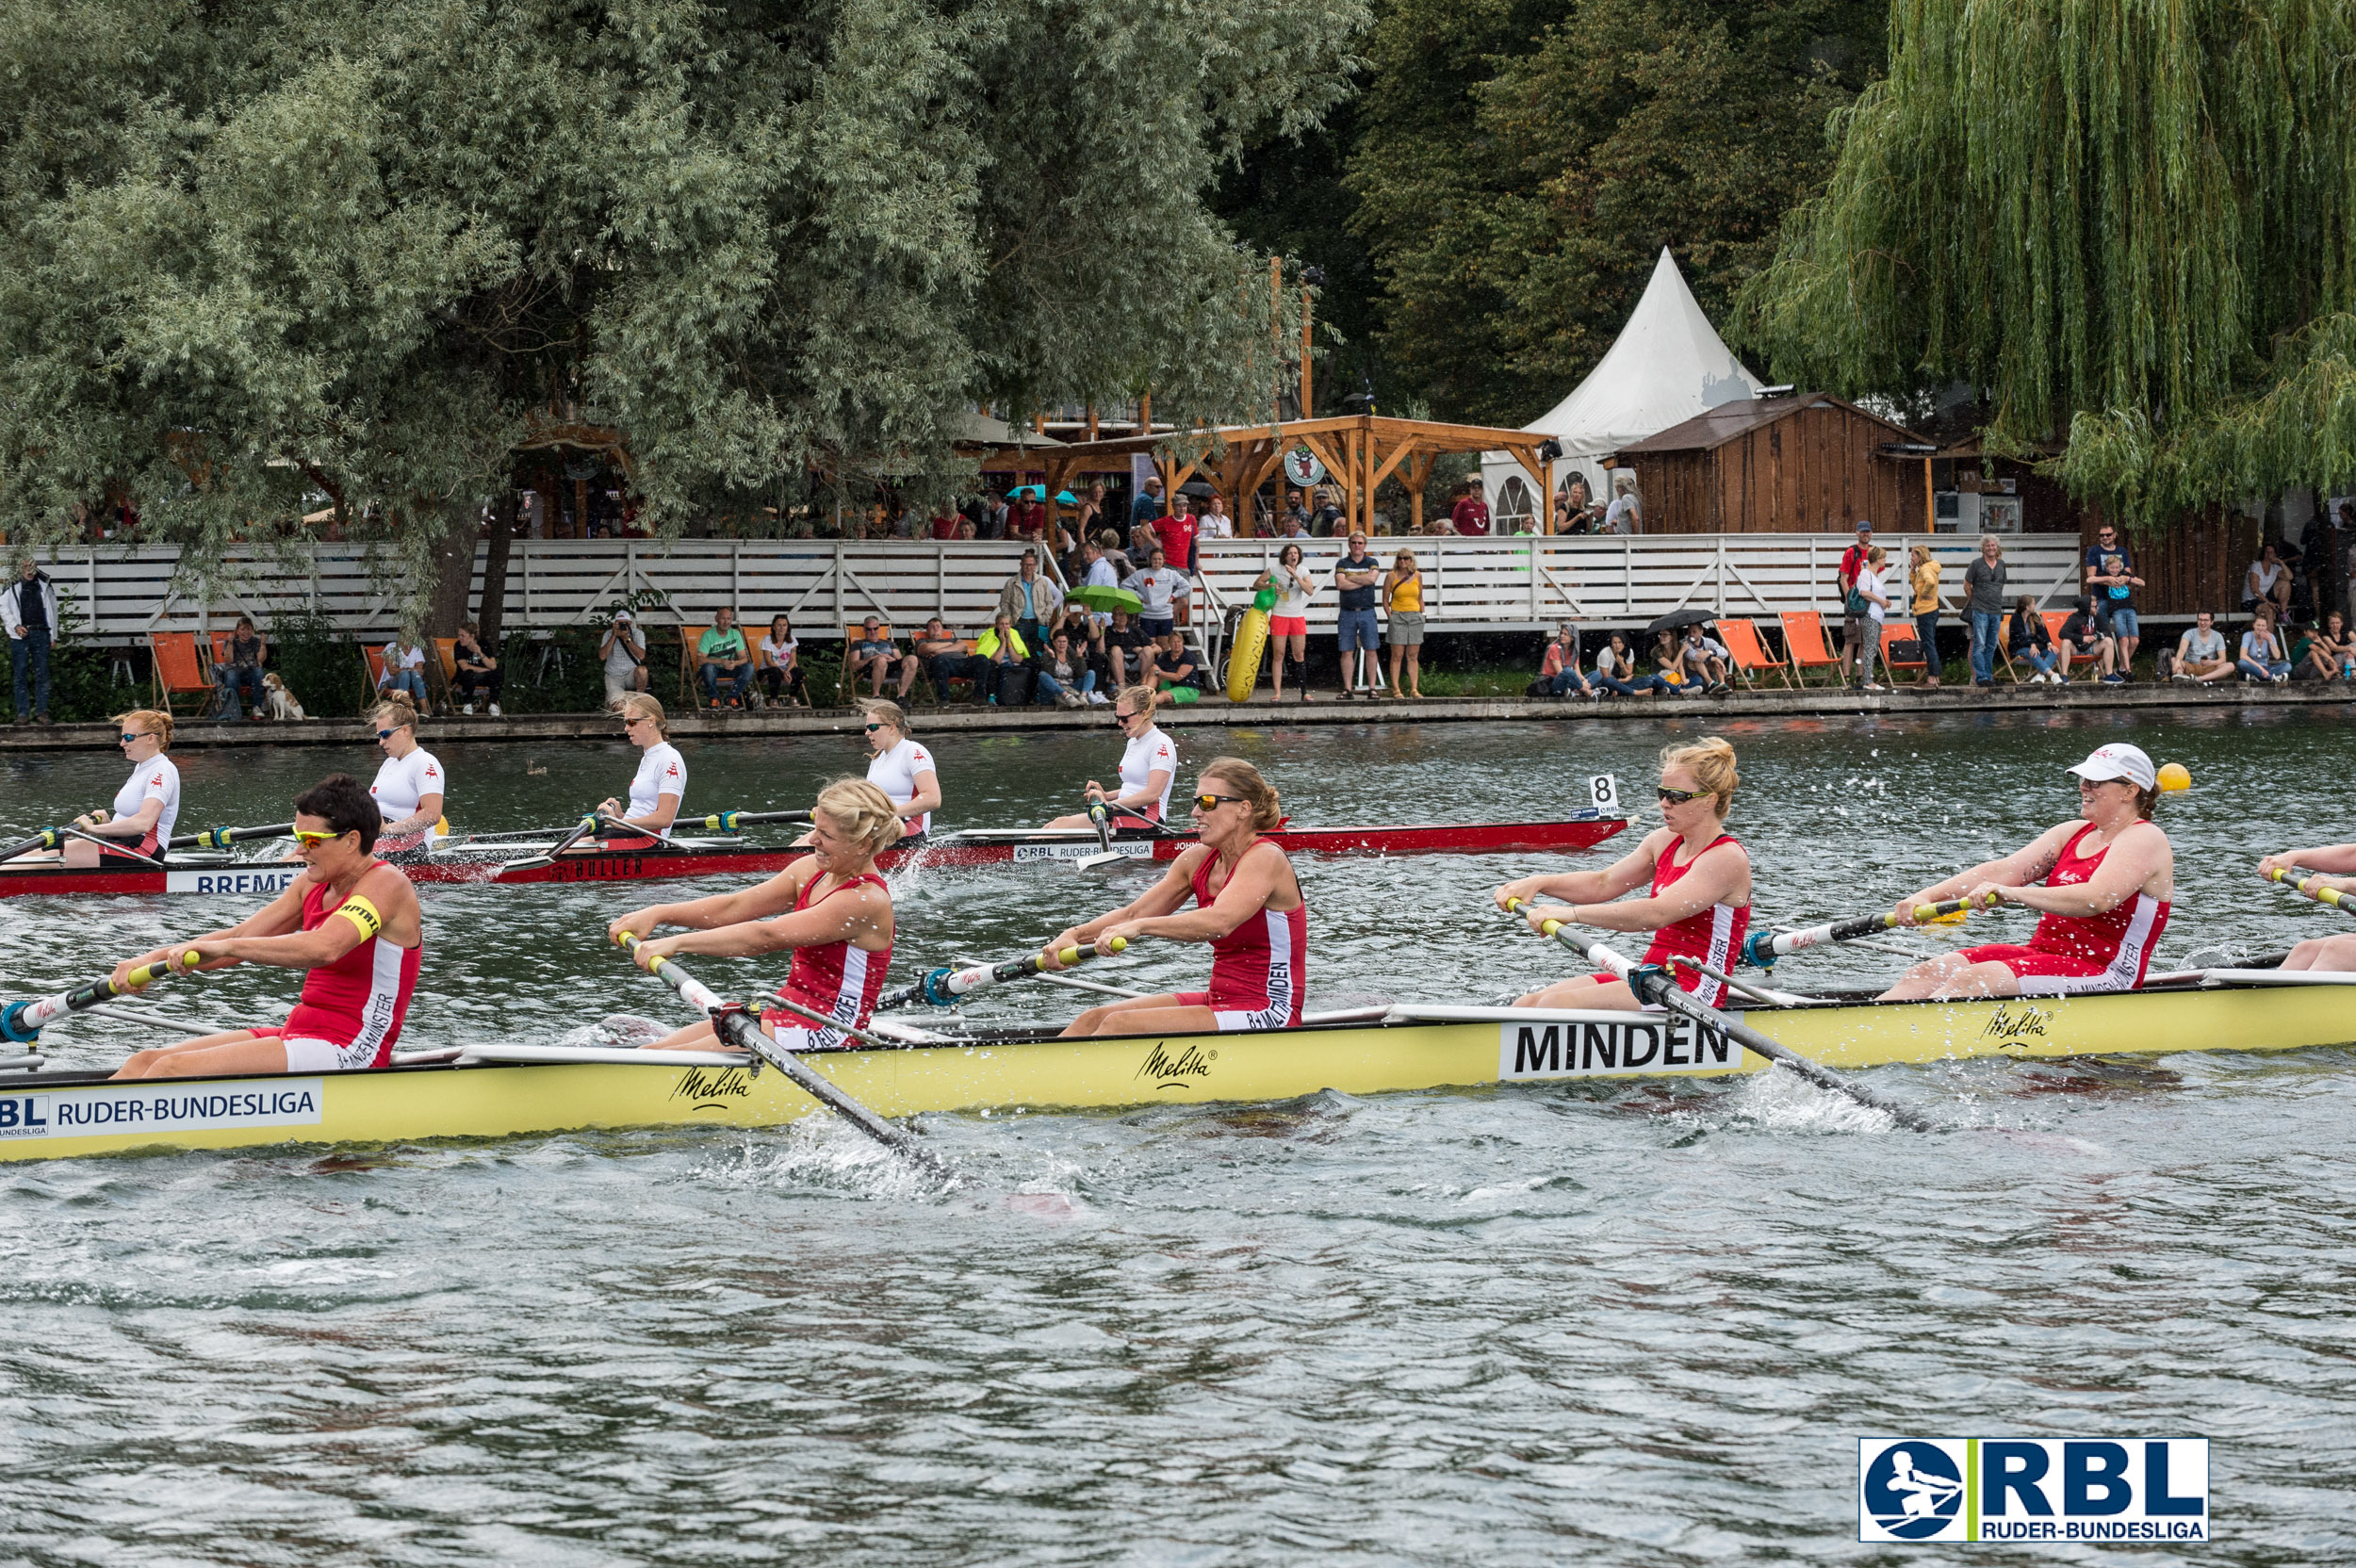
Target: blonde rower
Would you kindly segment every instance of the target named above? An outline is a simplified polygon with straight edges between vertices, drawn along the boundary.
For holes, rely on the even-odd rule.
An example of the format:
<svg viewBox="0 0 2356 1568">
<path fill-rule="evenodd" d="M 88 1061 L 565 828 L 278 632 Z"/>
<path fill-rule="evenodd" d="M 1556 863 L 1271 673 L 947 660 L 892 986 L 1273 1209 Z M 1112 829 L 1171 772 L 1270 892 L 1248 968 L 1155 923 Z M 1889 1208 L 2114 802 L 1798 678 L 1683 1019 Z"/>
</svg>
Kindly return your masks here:
<svg viewBox="0 0 2356 1568">
<path fill-rule="evenodd" d="M 1115 828 L 1141 817 L 1157 823 L 1165 817 L 1176 767 L 1175 744 L 1152 720 L 1158 699 L 1153 690 L 1141 684 L 1122 688 L 1112 704 L 1112 717 L 1127 740 L 1119 771 L 1120 792 L 1108 793 L 1097 780 L 1089 779 L 1084 792 L 1089 800 L 1130 808 L 1128 812 L 1116 811 L 1111 815 Z M 1076 828 L 1093 825 L 1086 812 L 1059 817 L 1044 825 L 1049 828 Z"/>
<path fill-rule="evenodd" d="M 439 760 L 421 746 L 415 734 L 418 714 L 404 692 L 387 697 L 373 710 L 377 741 L 385 757 L 368 792 L 376 801 L 384 821 L 376 849 L 384 853 L 413 846 L 425 833 L 447 834 L 450 828 L 444 812 L 447 778 Z"/>
<path fill-rule="evenodd" d="M 627 816 L 620 802 L 610 797 L 598 807 L 599 815 L 619 819 L 651 836 L 667 839 L 683 799 L 687 774 L 683 759 L 667 739 L 667 723 L 662 703 L 646 693 L 626 694 L 615 706 L 623 720 L 625 736 L 643 752 L 630 789 Z"/>
</svg>

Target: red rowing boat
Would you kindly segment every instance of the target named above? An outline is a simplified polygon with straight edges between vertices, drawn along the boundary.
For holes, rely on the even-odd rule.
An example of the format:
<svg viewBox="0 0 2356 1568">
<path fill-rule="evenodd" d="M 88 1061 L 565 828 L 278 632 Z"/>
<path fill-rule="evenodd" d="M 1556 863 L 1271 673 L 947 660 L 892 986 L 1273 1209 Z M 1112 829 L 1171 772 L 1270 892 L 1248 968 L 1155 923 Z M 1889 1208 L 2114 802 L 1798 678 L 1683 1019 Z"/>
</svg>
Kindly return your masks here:
<svg viewBox="0 0 2356 1568">
<path fill-rule="evenodd" d="M 794 846 L 753 844 L 736 839 L 688 838 L 627 846 L 587 843 L 550 861 L 544 853 L 552 845 L 505 839 L 445 841 L 430 849 L 401 850 L 385 857 L 415 883 L 529 884 L 646 880 L 775 874 L 807 852 Z M 1351 855 L 1540 853 L 1584 850 L 1623 830 L 1625 819 L 1590 812 L 1559 822 L 1281 829 L 1268 837 L 1288 852 Z M 233 861 L 225 857 L 176 859 L 165 866 L 106 863 L 123 858 L 110 856 L 96 868 L 68 867 L 56 862 L 0 862 L 0 896 L 176 893 L 272 896 L 289 885 L 302 867 L 294 861 Z M 936 834 L 880 855 L 876 863 L 887 871 L 909 865 L 961 867 L 1073 860 L 1101 852 L 1093 830 L 983 829 Z M 1126 858 L 1168 861 L 1196 841 L 1191 833 L 1135 828 L 1113 834 L 1112 849 Z"/>
</svg>

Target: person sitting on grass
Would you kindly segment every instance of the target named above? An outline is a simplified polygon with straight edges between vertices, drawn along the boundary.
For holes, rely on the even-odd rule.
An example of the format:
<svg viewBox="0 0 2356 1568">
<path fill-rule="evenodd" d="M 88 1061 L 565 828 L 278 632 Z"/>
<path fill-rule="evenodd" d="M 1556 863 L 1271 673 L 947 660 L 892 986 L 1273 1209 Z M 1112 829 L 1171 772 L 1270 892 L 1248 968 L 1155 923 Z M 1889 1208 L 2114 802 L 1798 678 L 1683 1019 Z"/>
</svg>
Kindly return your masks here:
<svg viewBox="0 0 2356 1568">
<path fill-rule="evenodd" d="M 1596 684 L 1616 695 L 1628 696 L 1642 693 L 1648 695 L 1669 693 L 1673 688 L 1661 676 L 1644 671 L 1624 634 L 1612 632 L 1605 648 L 1599 649 L 1595 660 Z"/>
<path fill-rule="evenodd" d="M 714 624 L 698 638 L 699 677 L 709 705 L 722 707 L 721 686 L 727 684 L 726 706 L 742 707 L 752 683 L 752 660 L 742 632 L 736 628 L 733 609 L 724 606 L 715 612 Z"/>
<path fill-rule="evenodd" d="M 2209 684 L 2231 679 L 2236 672 L 2233 660 L 2230 657 L 2224 636 L 2214 629 L 2214 613 L 2204 610 L 2197 613 L 2195 628 L 2183 633 L 2176 650 L 2176 669 L 2172 679 L 2185 683 Z"/>
<path fill-rule="evenodd" d="M 2327 613 L 2322 626 L 2312 632 L 2304 645 L 2304 652 L 2299 661 L 2296 678 L 2302 680 L 2356 680 L 2356 644 L 2345 631 L 2345 615 L 2337 610 Z"/>
<path fill-rule="evenodd" d="M 883 683 L 899 658 L 896 645 L 883 631 L 878 616 L 870 615 L 864 620 L 860 636 L 846 646 L 843 662 L 843 687 L 846 694 L 853 690 L 862 675 L 870 678 L 870 696 L 881 697 Z"/>
<path fill-rule="evenodd" d="M 1589 681 L 1579 668 L 1579 639 L 1575 627 L 1564 623 L 1547 645 L 1538 683 L 1547 695 L 1560 698 L 1567 697 L 1574 693 L 1590 699 L 1600 699 L 1601 689 Z"/>
<path fill-rule="evenodd" d="M 1715 694 L 1726 692 L 1730 655 L 1724 645 L 1706 634 L 1700 623 L 1687 628 L 1682 649 L 1684 666 L 1691 677 L 1706 684 L 1710 693 Z"/>
</svg>

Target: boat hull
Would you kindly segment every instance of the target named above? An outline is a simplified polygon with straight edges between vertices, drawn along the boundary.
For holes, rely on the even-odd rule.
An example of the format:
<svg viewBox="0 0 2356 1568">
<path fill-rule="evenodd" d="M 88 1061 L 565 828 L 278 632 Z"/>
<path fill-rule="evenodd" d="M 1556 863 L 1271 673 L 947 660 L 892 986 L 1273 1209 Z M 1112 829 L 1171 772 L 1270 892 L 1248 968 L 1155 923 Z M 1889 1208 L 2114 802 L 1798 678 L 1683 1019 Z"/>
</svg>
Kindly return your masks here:
<svg viewBox="0 0 2356 1568">
<path fill-rule="evenodd" d="M 532 854 L 529 844 L 460 844 L 426 854 L 398 854 L 390 858 L 414 883 L 527 885 L 602 881 L 646 881 L 722 875 L 766 875 L 784 869 L 808 852 L 801 848 L 693 840 L 686 842 L 571 852 L 548 863 L 518 868 L 512 863 Z M 1625 829 L 1622 818 L 1590 818 L 1549 823 L 1448 825 L 1295 829 L 1268 836 L 1289 852 L 1343 855 L 1537 853 L 1584 850 Z M 301 872 L 297 862 L 221 862 L 149 870 L 51 866 L 0 871 L 0 895 L 188 894 L 275 896 Z M 888 871 L 911 864 L 956 867 L 1067 861 L 1100 852 L 1093 835 L 939 835 L 922 844 L 879 855 L 878 865 Z M 1169 861 L 1195 840 L 1134 833 L 1115 836 L 1115 851 L 1140 860 Z"/>
<path fill-rule="evenodd" d="M 1758 1070 L 1760 1061 L 1677 1020 L 1643 1015 L 1555 1012 L 1523 1020 L 1422 1017 L 1257 1033 L 1099 1039 L 1014 1038 L 815 1054 L 803 1059 L 881 1115 L 1128 1107 L 1145 1104 L 1278 1102 L 1326 1089 L 1363 1094 L 1572 1080 L 1717 1076 Z M 683 1125 L 777 1126 L 819 1110 L 779 1072 L 733 1067 L 495 1062 L 412 1067 L 368 1073 L 103 1085 L 85 1075 L 45 1073 L 0 1085 L 0 1161 L 73 1157 L 139 1150 L 395 1143 Z M 2281 986 L 2170 989 L 2053 1000 L 1867 1004 L 1745 1013 L 1746 1022 L 1796 1050 L 1841 1070 L 1986 1057 L 2025 1060 L 2204 1050 L 2276 1050 L 2349 1044 L 2356 1037 L 2342 988 Z"/>
</svg>

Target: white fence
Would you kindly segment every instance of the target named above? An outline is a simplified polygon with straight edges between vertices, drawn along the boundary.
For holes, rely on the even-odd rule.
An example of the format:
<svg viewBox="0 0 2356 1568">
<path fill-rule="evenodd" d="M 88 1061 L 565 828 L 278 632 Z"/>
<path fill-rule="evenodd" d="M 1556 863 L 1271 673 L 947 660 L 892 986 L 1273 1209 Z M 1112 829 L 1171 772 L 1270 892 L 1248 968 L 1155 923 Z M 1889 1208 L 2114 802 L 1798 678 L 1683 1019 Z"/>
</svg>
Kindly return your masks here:
<svg viewBox="0 0 2356 1568">
<path fill-rule="evenodd" d="M 719 540 L 517 541 L 512 547 L 503 619 L 510 629 L 548 629 L 586 623 L 632 592 L 658 591 L 678 621 L 704 625 L 717 607 L 730 604 L 748 624 L 788 612 L 806 634 L 824 637 L 873 612 L 905 635 L 935 613 L 970 634 L 987 622 L 1023 547 L 1016 542 Z M 1788 610 L 1839 611 L 1833 573 L 1850 536 L 1830 533 L 1612 537 L 1377 538 L 1371 551 L 1387 566 L 1399 548 L 1412 546 L 1426 575 L 1425 612 L 1433 629 L 1506 631 L 1547 629 L 1568 617 L 1592 628 L 1636 626 L 1675 609 L 1693 607 L 1731 615 L 1769 615 Z M 356 546 L 319 545 L 235 552 L 204 582 L 175 582 L 179 555 L 174 547 L 99 547 L 49 553 L 46 568 L 88 617 L 93 641 L 137 643 L 150 631 L 215 629 L 246 612 L 268 629 L 279 615 L 315 607 L 351 633 L 391 633 L 403 593 L 393 560 Z M 1255 539 L 1205 543 L 1201 553 L 1202 599 L 1192 619 L 1213 635 L 1284 542 Z M 2080 581 L 2078 545 L 2072 535 L 2020 535 L 2006 541 L 2012 596 L 2029 592 L 2049 607 L 2068 602 Z M 1339 605 L 1330 581 L 1343 541 L 1301 540 L 1307 562 L 1326 585 L 1310 602 L 1309 621 L 1330 629 Z M 1976 540 L 1947 535 L 1929 540 L 1943 564 L 1949 605 L 1956 604 Z M 1902 569 L 1908 539 L 1883 540 Z"/>
</svg>

